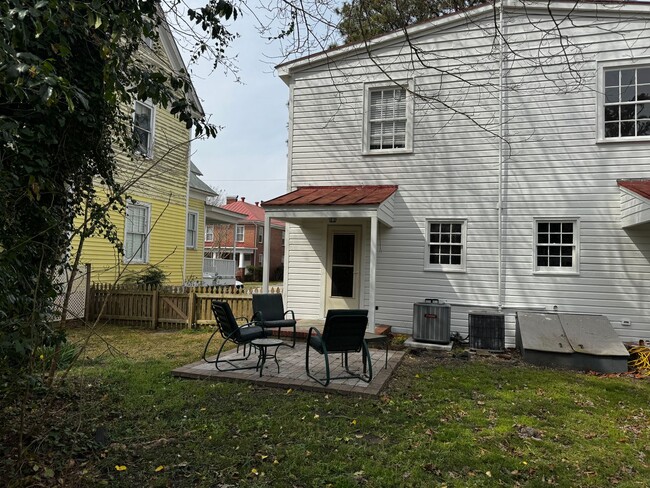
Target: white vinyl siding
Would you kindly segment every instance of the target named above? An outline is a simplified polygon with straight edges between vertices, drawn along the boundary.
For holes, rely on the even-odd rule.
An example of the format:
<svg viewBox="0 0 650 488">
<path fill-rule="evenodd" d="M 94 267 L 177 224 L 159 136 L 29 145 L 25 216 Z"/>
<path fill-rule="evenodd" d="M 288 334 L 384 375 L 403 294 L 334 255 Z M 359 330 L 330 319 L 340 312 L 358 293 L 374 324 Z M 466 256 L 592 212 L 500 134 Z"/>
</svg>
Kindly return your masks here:
<svg viewBox="0 0 650 488">
<path fill-rule="evenodd" d="M 577 273 L 579 269 L 579 244 L 578 221 L 574 219 L 570 220 L 550 220 L 536 219 L 534 223 L 535 242 L 534 271 L 540 273 Z"/>
<path fill-rule="evenodd" d="M 149 158 L 153 157 L 154 122 L 154 107 L 150 104 L 137 101 L 136 100 L 134 110 L 134 137 L 137 141 L 135 152 Z"/>
<path fill-rule="evenodd" d="M 235 230 L 236 236 L 236 242 L 244 242 L 245 238 L 245 227 L 242 225 L 236 225 L 236 232 Z"/>
<path fill-rule="evenodd" d="M 128 203 L 126 208 L 125 227 L 124 258 L 126 262 L 135 263 L 145 263 L 148 261 L 149 249 L 149 240 L 148 236 L 150 229 L 150 209 L 149 205 Z"/>
<path fill-rule="evenodd" d="M 291 189 L 312 185 L 399 185 L 392 209 L 393 227 L 378 225 L 375 323 L 392 325 L 394 331 L 410 333 L 414 303 L 429 297 L 467 305 L 453 307 L 452 329 L 466 335 L 468 310 L 502 304 L 507 316 L 507 345 L 515 344 L 514 311 L 516 307 L 607 315 L 623 341 L 650 337 L 650 243 L 647 224 L 621 229 L 621 197 L 616 179 L 649 177 L 650 143 L 631 137 L 608 144 L 599 144 L 604 128 L 604 78 L 604 68 L 650 65 L 647 19 L 625 14 L 625 5 L 595 13 L 575 11 L 559 28 L 571 43 L 574 70 L 566 70 L 566 49 L 562 49 L 556 36 L 543 36 L 558 29 L 545 11 L 508 11 L 506 16 L 508 48 L 525 56 L 508 58 L 500 93 L 498 52 L 491 49 L 495 23 L 488 9 L 483 18 L 461 16 L 440 29 L 411 36 L 430 69 L 414 61 L 402 38 L 380 44 L 370 57 L 362 49 L 347 58 L 333 56 L 323 65 L 312 63 L 291 72 L 289 180 Z M 416 74 L 412 152 L 359 153 L 359 145 L 368 138 L 365 120 L 368 88 L 391 88 L 385 77 L 400 80 Z M 290 224 L 287 236 L 286 298 L 291 308 L 309 317 L 318 317 L 322 309 L 320 298 L 323 288 L 324 230 L 307 220 L 300 227 Z M 557 216 L 579 218 L 579 273 L 535 273 L 535 218 L 551 219 Z M 465 273 L 434 273 L 424 269 L 427 218 L 461 216 L 468 221 L 465 251 Z M 498 242 L 499 104 L 501 92 L 504 100 L 504 139 L 502 239 Z M 499 294 L 499 245 L 501 249 L 501 298 Z M 631 321 L 631 327 L 619 326 L 622 319 Z"/>
<path fill-rule="evenodd" d="M 199 213 L 191 211 L 187 213 L 187 221 L 186 244 L 186 248 L 196 249 L 197 245 L 198 235 L 198 223 Z"/>
</svg>

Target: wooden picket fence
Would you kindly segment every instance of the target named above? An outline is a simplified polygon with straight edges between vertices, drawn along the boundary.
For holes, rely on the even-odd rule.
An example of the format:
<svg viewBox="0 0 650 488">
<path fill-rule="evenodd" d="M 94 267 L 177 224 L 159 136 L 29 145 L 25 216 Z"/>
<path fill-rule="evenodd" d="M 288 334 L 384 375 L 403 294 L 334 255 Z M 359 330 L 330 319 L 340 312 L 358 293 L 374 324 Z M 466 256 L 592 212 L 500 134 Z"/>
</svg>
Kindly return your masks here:
<svg viewBox="0 0 650 488">
<path fill-rule="evenodd" d="M 157 287 L 128 284 L 121 285 L 93 284 L 90 288 L 90 295 L 88 301 L 88 316 L 91 321 L 98 319 L 102 322 L 107 322 L 120 325 L 140 325 L 155 328 L 173 328 L 216 325 L 211 309 L 211 300 L 218 299 L 229 303 L 235 317 L 251 318 L 252 314 L 252 293 L 261 293 L 261 289 L 238 290 L 231 286 L 216 286 L 194 287 L 173 286 Z M 268 293 L 281 293 L 281 287 L 271 287 Z"/>
</svg>

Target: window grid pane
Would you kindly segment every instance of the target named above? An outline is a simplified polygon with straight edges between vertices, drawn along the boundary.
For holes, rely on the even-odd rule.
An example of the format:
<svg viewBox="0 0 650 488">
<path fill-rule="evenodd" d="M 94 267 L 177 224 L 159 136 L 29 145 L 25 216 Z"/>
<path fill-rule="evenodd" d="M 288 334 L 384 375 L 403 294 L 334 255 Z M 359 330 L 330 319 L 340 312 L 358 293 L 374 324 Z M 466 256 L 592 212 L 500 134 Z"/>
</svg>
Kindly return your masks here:
<svg viewBox="0 0 650 488">
<path fill-rule="evenodd" d="M 575 264 L 575 247 L 574 222 L 560 221 L 537 222 L 536 266 L 539 268 L 574 268 Z"/>
<path fill-rule="evenodd" d="M 136 146 L 136 152 L 145 155 L 150 155 L 151 149 L 151 135 L 153 123 L 153 112 L 152 108 L 140 102 L 135 102 L 134 127 L 134 136 L 137 141 Z"/>
<path fill-rule="evenodd" d="M 650 135 L 650 87 L 650 68 L 636 68 L 634 69 L 615 69 L 605 71 L 605 83 L 604 138 L 618 138 L 646 136 Z"/>
<path fill-rule="evenodd" d="M 146 261 L 147 228 L 149 208 L 141 205 L 127 205 L 126 221 L 125 223 L 126 231 L 124 247 L 124 255 L 127 260 L 136 261 Z"/>
<path fill-rule="evenodd" d="M 463 223 L 429 222 L 429 243 L 428 241 L 429 264 L 461 266 L 463 253 L 462 231 Z"/>
<path fill-rule="evenodd" d="M 369 129 L 369 146 L 371 150 L 393 149 L 406 147 L 406 125 L 407 121 L 406 106 L 406 89 L 392 89 L 374 90 L 370 92 Z"/>
<path fill-rule="evenodd" d="M 198 214 L 194 212 L 188 212 L 187 217 L 186 247 L 192 248 L 196 248 L 198 239 Z"/>
</svg>

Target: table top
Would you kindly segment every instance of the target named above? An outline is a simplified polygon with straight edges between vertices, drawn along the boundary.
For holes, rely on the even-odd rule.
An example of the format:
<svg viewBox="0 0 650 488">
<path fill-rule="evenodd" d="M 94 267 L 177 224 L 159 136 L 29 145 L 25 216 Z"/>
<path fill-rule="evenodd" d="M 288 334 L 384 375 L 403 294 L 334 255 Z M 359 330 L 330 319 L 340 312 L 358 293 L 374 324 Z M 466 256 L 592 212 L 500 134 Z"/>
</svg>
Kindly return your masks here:
<svg viewBox="0 0 650 488">
<path fill-rule="evenodd" d="M 374 342 L 387 341 L 390 337 L 386 335 L 377 334 L 369 332 L 365 332 L 364 339 L 368 342 Z"/>
<path fill-rule="evenodd" d="M 284 343 L 285 342 L 279 339 L 267 338 L 260 338 L 258 339 L 254 339 L 250 342 L 256 346 L 260 346 L 269 347 L 283 345 Z"/>
</svg>

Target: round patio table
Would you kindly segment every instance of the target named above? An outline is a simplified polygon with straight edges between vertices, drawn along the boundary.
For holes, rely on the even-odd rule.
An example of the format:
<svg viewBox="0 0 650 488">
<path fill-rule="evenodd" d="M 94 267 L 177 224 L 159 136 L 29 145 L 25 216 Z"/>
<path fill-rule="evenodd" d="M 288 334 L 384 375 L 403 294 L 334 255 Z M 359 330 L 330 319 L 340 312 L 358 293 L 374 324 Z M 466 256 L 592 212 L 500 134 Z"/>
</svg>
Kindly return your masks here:
<svg viewBox="0 0 650 488">
<path fill-rule="evenodd" d="M 259 352 L 258 361 L 255 369 L 259 371 L 260 378 L 262 375 L 264 365 L 267 359 L 273 359 L 277 365 L 278 373 L 280 372 L 279 363 L 277 359 L 277 351 L 280 346 L 284 345 L 284 341 L 278 339 L 268 338 L 252 339 L 251 344 L 257 348 Z M 276 347 L 272 354 L 269 353 L 269 348 Z"/>
</svg>

